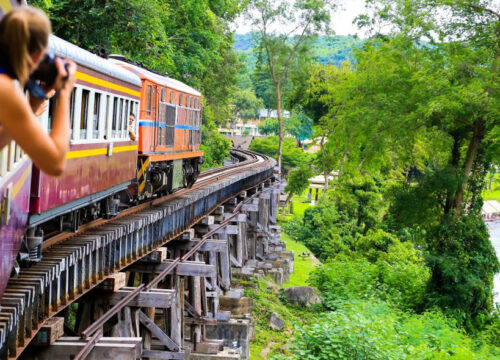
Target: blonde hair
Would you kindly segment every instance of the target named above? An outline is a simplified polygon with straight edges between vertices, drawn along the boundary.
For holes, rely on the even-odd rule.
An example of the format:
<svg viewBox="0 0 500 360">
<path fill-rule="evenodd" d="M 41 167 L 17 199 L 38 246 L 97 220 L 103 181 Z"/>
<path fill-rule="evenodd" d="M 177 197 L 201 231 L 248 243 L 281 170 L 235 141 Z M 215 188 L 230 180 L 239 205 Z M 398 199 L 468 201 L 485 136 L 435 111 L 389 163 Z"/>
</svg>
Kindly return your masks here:
<svg viewBox="0 0 500 360">
<path fill-rule="evenodd" d="M 27 6 L 12 9 L 0 22 L 0 50 L 8 59 L 14 72 L 21 84 L 24 84 L 29 77 L 33 67 L 32 56 L 38 52 L 44 50 L 48 45 L 48 38 L 51 31 L 51 24 L 45 13 L 35 8 Z"/>
</svg>

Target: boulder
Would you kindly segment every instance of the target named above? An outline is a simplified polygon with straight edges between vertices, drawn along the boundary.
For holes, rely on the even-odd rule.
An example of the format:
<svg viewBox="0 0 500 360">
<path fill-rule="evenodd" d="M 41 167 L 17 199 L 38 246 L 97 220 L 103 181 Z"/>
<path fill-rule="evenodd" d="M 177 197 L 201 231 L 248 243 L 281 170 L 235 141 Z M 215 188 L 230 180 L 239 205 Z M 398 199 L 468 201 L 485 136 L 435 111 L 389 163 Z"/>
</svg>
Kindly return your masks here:
<svg viewBox="0 0 500 360">
<path fill-rule="evenodd" d="M 282 330 L 284 326 L 284 322 L 279 316 L 277 313 L 273 312 L 271 315 L 269 322 L 269 326 L 274 330 L 282 331 L 280 330 Z"/>
<path fill-rule="evenodd" d="M 302 286 L 296 287 L 291 287 L 284 290 L 287 299 L 290 304 L 300 306 L 309 306 L 313 304 L 321 304 L 322 302 L 320 298 L 312 287 Z"/>
</svg>

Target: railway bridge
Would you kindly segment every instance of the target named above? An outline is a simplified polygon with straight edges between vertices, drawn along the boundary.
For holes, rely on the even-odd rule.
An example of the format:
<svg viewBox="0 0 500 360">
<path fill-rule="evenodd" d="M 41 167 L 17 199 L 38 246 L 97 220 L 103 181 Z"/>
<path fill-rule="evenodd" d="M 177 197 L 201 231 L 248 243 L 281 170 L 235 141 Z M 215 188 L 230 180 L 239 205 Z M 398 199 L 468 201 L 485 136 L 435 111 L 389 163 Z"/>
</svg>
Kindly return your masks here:
<svg viewBox="0 0 500 360">
<path fill-rule="evenodd" d="M 81 227 L 77 233 L 61 233 L 45 241 L 42 261 L 11 278 L 0 304 L 0 354 L 2 359 L 142 359 L 249 359 L 249 342 L 252 336 L 252 299 L 245 297 L 242 288 L 238 286 L 239 280 L 267 274 L 279 283 L 286 280 L 293 268 L 293 253 L 287 252 L 280 236 L 280 227 L 275 224 L 281 184 L 274 179 L 275 160 L 247 151 L 236 150 L 230 155 L 239 162 L 229 166 L 203 172 L 194 186 L 131 208 L 110 219 L 100 219 Z"/>
</svg>

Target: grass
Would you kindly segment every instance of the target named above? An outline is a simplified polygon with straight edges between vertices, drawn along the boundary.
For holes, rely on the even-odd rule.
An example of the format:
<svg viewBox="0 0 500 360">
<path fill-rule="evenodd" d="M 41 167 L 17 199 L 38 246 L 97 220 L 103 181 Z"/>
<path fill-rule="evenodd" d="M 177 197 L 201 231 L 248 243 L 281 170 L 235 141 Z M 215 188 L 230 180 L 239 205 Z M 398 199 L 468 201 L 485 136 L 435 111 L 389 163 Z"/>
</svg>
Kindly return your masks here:
<svg viewBox="0 0 500 360">
<path fill-rule="evenodd" d="M 483 199 L 486 200 L 496 200 L 500 202 L 500 190 L 492 190 L 490 191 L 488 190 L 483 192 Z"/>
<path fill-rule="evenodd" d="M 310 273 L 314 270 L 315 266 L 311 257 L 312 256 L 304 257 L 297 256 L 305 252 L 311 254 L 311 252 L 303 243 L 293 240 L 286 234 L 282 232 L 282 240 L 286 242 L 288 251 L 293 250 L 295 254 L 294 268 L 294 272 L 290 276 L 290 280 L 282 286 L 285 288 L 296 286 L 307 286 L 307 280 Z"/>
</svg>

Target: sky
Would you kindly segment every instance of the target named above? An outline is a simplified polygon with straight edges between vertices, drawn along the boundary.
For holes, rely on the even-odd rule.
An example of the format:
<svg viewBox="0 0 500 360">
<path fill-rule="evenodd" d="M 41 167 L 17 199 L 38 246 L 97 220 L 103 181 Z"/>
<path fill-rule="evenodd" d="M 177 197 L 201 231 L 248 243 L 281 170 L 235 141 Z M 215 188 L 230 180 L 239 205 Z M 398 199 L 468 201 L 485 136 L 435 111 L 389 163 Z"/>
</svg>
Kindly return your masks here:
<svg viewBox="0 0 500 360">
<path fill-rule="evenodd" d="M 332 21 L 331 26 L 337 35 L 342 35 L 357 34 L 362 36 L 362 34 L 352 22 L 356 17 L 364 12 L 364 4 L 365 0 L 344 0 L 342 3 L 341 8 L 332 15 Z M 251 26 L 245 22 L 244 18 L 240 17 L 235 21 L 234 28 L 237 34 L 247 33 L 251 31 Z"/>
</svg>

